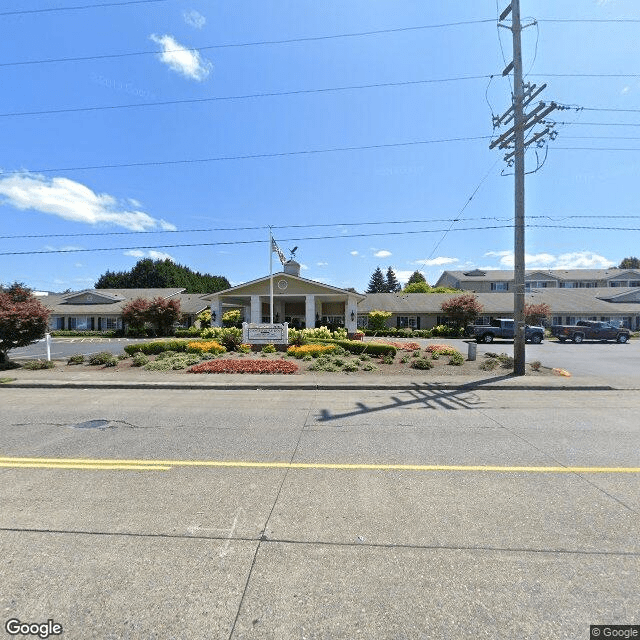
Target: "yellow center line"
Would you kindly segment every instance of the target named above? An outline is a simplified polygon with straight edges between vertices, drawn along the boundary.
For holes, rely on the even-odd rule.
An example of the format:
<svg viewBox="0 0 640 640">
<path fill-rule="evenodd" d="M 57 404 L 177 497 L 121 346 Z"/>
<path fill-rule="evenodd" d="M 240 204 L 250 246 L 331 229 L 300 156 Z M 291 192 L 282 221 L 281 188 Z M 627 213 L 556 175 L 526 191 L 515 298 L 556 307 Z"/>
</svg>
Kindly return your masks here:
<svg viewBox="0 0 640 640">
<path fill-rule="evenodd" d="M 0 467 L 51 468 L 67 468 L 113 470 L 168 470 L 173 467 L 245 468 L 272 469 L 361 470 L 378 471 L 422 471 L 481 472 L 526 473 L 618 473 L 633 474 L 640 473 L 640 467 L 569 466 L 509 466 L 487 465 L 422 465 L 386 464 L 313 463 L 267 462 L 198 460 L 157 460 L 45 458 L 0 457 Z"/>
</svg>

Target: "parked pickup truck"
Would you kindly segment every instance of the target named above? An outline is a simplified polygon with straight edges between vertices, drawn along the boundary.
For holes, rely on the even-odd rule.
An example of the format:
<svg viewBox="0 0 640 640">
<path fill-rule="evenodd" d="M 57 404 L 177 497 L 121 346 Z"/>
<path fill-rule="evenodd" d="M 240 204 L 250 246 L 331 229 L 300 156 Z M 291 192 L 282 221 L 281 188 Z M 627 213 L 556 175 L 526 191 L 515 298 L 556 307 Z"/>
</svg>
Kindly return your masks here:
<svg viewBox="0 0 640 640">
<path fill-rule="evenodd" d="M 580 321 L 575 325 L 551 325 L 551 331 L 552 335 L 558 338 L 560 342 L 564 342 L 569 339 L 576 343 L 581 343 L 585 340 L 598 340 L 602 341 L 615 340 L 619 343 L 626 343 L 630 337 L 630 331 L 626 328 L 614 326 L 608 322 L 584 321 Z"/>
<path fill-rule="evenodd" d="M 492 343 L 495 338 L 514 339 L 514 319 L 493 319 L 489 325 L 468 325 L 466 333 L 471 336 L 475 337 L 477 342 L 488 343 Z M 525 328 L 525 340 L 530 341 L 535 344 L 541 343 L 544 337 L 544 328 L 541 326 L 527 326 Z"/>
</svg>

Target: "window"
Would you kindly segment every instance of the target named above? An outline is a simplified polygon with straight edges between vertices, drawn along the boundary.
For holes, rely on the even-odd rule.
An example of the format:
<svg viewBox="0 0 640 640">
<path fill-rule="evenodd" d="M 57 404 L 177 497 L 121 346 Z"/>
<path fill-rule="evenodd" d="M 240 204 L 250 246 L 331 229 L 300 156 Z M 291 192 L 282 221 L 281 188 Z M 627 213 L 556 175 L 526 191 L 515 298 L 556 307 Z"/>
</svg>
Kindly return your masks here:
<svg viewBox="0 0 640 640">
<path fill-rule="evenodd" d="M 396 324 L 397 328 L 410 328 L 414 329 L 417 328 L 417 316 L 398 316 Z"/>
<path fill-rule="evenodd" d="M 120 328 L 119 318 L 115 317 L 102 317 L 101 320 L 101 330 L 116 330 Z"/>
<path fill-rule="evenodd" d="M 491 285 L 491 291 L 508 291 L 509 282 L 492 282 Z"/>
<path fill-rule="evenodd" d="M 359 328 L 367 328 L 368 326 L 368 315 L 358 315 L 357 322 L 358 329 Z"/>
<path fill-rule="evenodd" d="M 64 318 L 63 316 L 53 317 L 51 324 L 51 326 L 53 330 L 63 330 L 64 328 Z"/>
<path fill-rule="evenodd" d="M 566 281 L 564 282 L 560 282 L 560 288 L 576 288 L 578 287 L 578 283 L 573 281 Z"/>
<path fill-rule="evenodd" d="M 562 317 L 558 316 L 553 316 L 552 320 L 552 324 L 556 325 L 560 325 L 563 324 L 562 321 Z"/>
<path fill-rule="evenodd" d="M 619 280 L 621 281 L 610 281 L 609 284 L 610 287 L 625 287 L 629 286 L 629 285 L 628 281 L 623 281 Z"/>
<path fill-rule="evenodd" d="M 640 287 L 640 281 L 636 280 L 631 280 L 633 281 L 629 281 L 629 286 L 632 287 Z"/>
<path fill-rule="evenodd" d="M 546 288 L 554 284 L 550 281 L 531 280 L 525 282 L 525 289 L 528 290 L 532 288 Z"/>
</svg>

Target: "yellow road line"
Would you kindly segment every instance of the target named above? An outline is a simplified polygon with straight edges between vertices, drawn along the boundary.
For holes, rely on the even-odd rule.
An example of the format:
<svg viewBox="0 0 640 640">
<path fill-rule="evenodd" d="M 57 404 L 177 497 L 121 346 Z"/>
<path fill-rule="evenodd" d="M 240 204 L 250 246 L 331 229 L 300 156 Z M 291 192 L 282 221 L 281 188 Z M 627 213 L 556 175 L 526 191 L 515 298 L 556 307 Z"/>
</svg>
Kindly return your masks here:
<svg viewBox="0 0 640 640">
<path fill-rule="evenodd" d="M 117 469 L 152 470 L 167 470 L 173 467 L 245 468 L 278 469 L 358 470 L 385 471 L 416 471 L 489 472 L 524 473 L 618 473 L 633 474 L 640 473 L 640 467 L 559 466 L 508 466 L 486 465 L 417 465 L 383 464 L 312 463 L 267 462 L 195 460 L 143 460 L 39 458 L 0 457 L 0 467 L 14 466 L 48 466 L 62 468 Z"/>
<path fill-rule="evenodd" d="M 100 464 L 64 463 L 40 462 L 10 462 L 0 461 L 0 468 L 36 468 L 59 469 L 108 470 L 123 470 L 146 471 L 166 471 L 172 467 L 156 465 L 134 465 L 112 464 Z"/>
</svg>

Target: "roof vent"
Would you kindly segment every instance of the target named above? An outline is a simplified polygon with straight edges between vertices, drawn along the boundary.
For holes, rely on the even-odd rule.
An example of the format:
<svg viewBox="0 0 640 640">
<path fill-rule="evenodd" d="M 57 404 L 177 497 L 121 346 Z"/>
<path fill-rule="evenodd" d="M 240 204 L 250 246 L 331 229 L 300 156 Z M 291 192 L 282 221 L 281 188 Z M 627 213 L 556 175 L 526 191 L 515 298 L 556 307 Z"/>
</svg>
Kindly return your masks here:
<svg viewBox="0 0 640 640">
<path fill-rule="evenodd" d="M 300 271 L 301 265 L 296 261 L 290 258 L 284 265 L 284 273 L 298 277 L 300 277 Z"/>
</svg>

